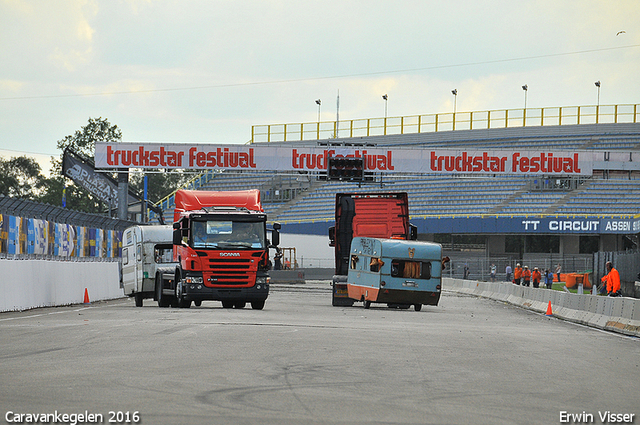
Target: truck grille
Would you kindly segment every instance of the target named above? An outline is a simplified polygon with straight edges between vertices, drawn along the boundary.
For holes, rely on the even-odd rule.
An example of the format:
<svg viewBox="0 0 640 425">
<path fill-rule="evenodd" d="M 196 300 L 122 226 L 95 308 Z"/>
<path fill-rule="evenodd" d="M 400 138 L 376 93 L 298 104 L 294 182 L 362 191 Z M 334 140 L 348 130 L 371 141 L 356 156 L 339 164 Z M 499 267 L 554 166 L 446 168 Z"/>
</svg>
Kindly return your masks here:
<svg viewBox="0 0 640 425">
<path fill-rule="evenodd" d="M 254 283 L 252 277 L 256 274 L 252 270 L 252 265 L 251 258 L 244 259 L 242 258 L 233 258 L 215 259 L 209 258 L 207 271 L 211 273 L 211 281 L 204 283 L 212 285 L 228 285 L 249 286 Z"/>
</svg>

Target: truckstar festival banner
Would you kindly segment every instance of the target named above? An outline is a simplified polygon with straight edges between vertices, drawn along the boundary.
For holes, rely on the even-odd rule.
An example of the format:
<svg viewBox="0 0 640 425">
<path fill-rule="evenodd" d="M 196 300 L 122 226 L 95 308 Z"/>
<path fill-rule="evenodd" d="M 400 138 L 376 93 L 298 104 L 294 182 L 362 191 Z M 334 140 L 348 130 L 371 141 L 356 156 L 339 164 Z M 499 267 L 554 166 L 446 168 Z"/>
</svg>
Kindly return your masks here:
<svg viewBox="0 0 640 425">
<path fill-rule="evenodd" d="M 370 172 L 403 173 L 485 174 L 556 175 L 592 175 L 593 166 L 590 155 L 584 151 L 541 151 L 496 149 L 488 150 L 467 150 L 388 148 L 306 147 L 254 145 L 172 144 L 150 143 L 95 143 L 95 166 L 100 169 L 127 168 L 202 169 L 296 171 L 326 171 L 328 157 L 356 157 L 364 159 L 365 169 Z"/>
</svg>

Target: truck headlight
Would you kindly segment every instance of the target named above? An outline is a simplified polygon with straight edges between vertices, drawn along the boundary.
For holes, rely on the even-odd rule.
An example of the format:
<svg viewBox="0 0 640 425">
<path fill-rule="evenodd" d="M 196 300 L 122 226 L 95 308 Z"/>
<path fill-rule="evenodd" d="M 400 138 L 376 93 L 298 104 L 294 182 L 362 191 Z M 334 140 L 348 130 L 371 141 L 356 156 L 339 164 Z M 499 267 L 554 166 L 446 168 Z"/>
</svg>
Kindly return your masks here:
<svg viewBox="0 0 640 425">
<path fill-rule="evenodd" d="M 186 283 L 191 284 L 202 284 L 203 282 L 203 277 L 186 277 L 185 280 Z"/>
<path fill-rule="evenodd" d="M 256 284 L 259 284 L 264 285 L 270 283 L 270 277 L 263 276 L 265 277 L 257 277 L 256 280 Z"/>
</svg>

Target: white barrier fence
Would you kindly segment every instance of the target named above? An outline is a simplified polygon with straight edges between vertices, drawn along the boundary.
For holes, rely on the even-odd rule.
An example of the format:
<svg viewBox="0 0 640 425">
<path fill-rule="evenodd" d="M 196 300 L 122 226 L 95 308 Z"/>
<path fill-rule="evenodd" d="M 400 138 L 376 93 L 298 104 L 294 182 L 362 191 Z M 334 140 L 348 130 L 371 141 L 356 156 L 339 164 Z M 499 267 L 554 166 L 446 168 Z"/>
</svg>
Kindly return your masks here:
<svg viewBox="0 0 640 425">
<path fill-rule="evenodd" d="M 488 298 L 505 302 L 542 313 L 546 313 L 550 302 L 553 316 L 566 320 L 606 330 L 633 336 L 640 336 L 640 299 L 623 297 L 615 297 L 597 296 L 589 294 L 576 294 L 540 288 L 526 287 L 509 283 L 496 283 L 457 279 L 443 278 L 443 289 Z"/>
<path fill-rule="evenodd" d="M 91 302 L 95 301 L 119 298 L 123 296 L 123 292 L 119 285 L 119 262 L 68 262 L 37 260 L 16 260 L 0 259 L 0 311 L 17 311 L 40 307 L 57 306 L 84 303 L 85 288 Z"/>
<path fill-rule="evenodd" d="M 119 262 L 63 262 L 40 260 L 12 260 L 0 259 L 0 268 L 3 272 L 0 276 L 0 312 L 17 311 L 40 307 L 58 306 L 84 303 L 85 288 L 91 302 L 123 297 L 123 292 L 119 285 Z M 551 302 L 553 316 L 581 324 L 634 336 L 640 336 L 640 299 L 621 297 L 612 298 L 587 294 L 576 294 L 537 288 L 519 286 L 508 283 L 496 283 L 447 278 L 443 278 L 443 289 L 497 300 L 546 314 L 549 302 Z"/>
</svg>

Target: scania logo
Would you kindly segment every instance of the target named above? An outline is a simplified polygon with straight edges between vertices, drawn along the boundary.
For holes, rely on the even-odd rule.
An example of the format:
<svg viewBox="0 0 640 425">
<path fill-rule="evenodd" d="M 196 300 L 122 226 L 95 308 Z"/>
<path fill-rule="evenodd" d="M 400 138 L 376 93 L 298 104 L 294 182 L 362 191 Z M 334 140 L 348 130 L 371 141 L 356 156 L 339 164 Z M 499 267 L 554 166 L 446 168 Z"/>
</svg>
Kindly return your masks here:
<svg viewBox="0 0 640 425">
<path fill-rule="evenodd" d="M 222 257 L 240 257 L 240 253 L 234 252 L 221 252 L 219 255 Z"/>
</svg>

